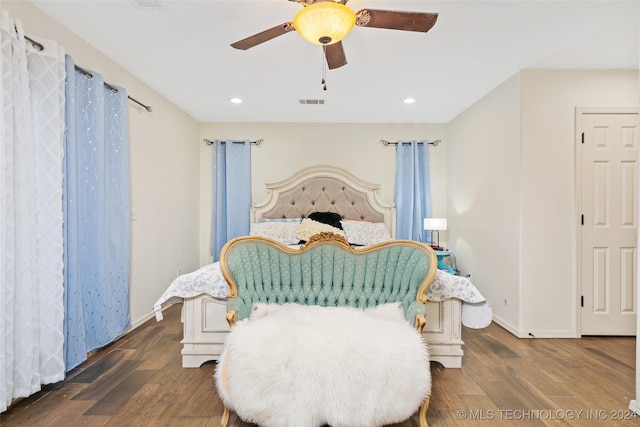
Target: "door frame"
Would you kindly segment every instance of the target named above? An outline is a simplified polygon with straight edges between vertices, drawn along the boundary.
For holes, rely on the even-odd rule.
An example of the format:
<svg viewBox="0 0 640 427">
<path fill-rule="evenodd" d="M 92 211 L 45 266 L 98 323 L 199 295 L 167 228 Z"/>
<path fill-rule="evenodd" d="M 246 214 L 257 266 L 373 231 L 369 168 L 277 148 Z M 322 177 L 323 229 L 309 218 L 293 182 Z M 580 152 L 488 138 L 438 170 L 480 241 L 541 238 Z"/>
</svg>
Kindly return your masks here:
<svg viewBox="0 0 640 427">
<path fill-rule="evenodd" d="M 577 241 L 576 250 L 576 284 L 575 288 L 576 292 L 575 298 L 577 306 L 576 315 L 576 325 L 577 337 L 582 337 L 582 307 L 581 303 L 582 289 L 582 232 L 581 228 L 582 202 L 582 139 L 583 114 L 639 114 L 640 121 L 640 112 L 638 108 L 632 107 L 575 107 L 575 151 L 574 166 L 575 170 L 576 232 Z M 636 277 L 636 299 L 640 304 L 640 296 L 638 291 L 638 278 Z M 640 266 L 640 250 L 636 260 L 637 266 Z M 638 186 L 637 190 L 640 201 L 640 186 Z M 640 165 L 640 148 L 638 158 Z"/>
</svg>

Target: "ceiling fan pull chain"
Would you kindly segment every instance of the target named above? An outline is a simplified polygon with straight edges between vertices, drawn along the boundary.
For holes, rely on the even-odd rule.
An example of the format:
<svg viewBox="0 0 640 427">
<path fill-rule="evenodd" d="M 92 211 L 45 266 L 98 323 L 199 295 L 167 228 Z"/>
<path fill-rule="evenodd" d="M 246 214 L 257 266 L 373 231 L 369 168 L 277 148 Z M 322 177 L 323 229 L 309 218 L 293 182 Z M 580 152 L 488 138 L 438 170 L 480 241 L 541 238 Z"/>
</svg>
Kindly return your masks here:
<svg viewBox="0 0 640 427">
<path fill-rule="evenodd" d="M 323 45 L 322 48 L 322 78 L 321 83 L 323 86 L 323 90 L 327 91 L 326 78 L 326 62 L 327 64 L 326 57 L 326 45 Z"/>
</svg>

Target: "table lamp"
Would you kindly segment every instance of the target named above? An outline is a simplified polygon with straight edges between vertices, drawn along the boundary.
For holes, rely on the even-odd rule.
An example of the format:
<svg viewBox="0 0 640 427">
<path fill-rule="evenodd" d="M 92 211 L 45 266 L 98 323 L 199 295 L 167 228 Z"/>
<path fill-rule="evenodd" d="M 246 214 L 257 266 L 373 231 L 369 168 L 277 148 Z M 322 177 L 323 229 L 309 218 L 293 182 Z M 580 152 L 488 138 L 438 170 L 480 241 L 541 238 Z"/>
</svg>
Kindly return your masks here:
<svg viewBox="0 0 640 427">
<path fill-rule="evenodd" d="M 447 230 L 447 218 L 424 218 L 423 226 L 424 230 L 427 230 L 431 232 L 431 244 L 434 248 L 438 249 L 440 248 L 439 243 L 439 231 L 443 231 Z M 436 238 L 435 243 L 433 238 L 434 236 L 434 231 L 436 234 Z"/>
</svg>

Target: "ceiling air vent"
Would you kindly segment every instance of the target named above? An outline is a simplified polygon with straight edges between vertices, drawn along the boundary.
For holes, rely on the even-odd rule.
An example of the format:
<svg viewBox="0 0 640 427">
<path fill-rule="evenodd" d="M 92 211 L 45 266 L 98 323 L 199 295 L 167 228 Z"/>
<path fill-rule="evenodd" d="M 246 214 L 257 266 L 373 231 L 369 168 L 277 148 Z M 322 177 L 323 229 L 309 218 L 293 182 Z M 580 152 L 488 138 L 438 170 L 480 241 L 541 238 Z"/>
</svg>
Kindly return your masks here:
<svg viewBox="0 0 640 427">
<path fill-rule="evenodd" d="M 300 102 L 300 104 L 313 105 L 323 105 L 325 101 L 322 99 L 302 99 L 298 102 Z"/>
<path fill-rule="evenodd" d="M 133 0 L 136 5 L 141 8 L 160 8 L 163 6 L 162 5 L 159 0 Z"/>
</svg>

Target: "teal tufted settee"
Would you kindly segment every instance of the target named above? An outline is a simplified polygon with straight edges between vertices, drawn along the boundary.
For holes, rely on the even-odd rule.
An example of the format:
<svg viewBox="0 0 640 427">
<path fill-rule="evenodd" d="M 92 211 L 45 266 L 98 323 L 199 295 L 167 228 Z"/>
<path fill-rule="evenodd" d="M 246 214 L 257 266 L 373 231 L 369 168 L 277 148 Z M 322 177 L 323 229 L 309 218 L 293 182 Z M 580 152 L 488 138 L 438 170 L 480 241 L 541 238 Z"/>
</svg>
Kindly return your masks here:
<svg viewBox="0 0 640 427">
<path fill-rule="evenodd" d="M 229 242 L 223 249 L 221 255 L 221 270 L 230 287 L 227 308 L 230 324 L 249 317 L 254 302 L 278 304 L 292 303 L 325 306 L 348 306 L 360 308 L 367 308 L 386 303 L 398 302 L 402 304 L 407 321 L 419 327 L 426 312 L 426 291 L 434 280 L 437 266 L 437 257 L 429 246 L 414 241 L 394 240 L 364 248 L 353 248 L 334 235 L 324 236 L 318 235 L 318 240 L 309 242 L 298 249 L 287 247 L 274 240 L 255 236 L 239 237 Z"/>
<path fill-rule="evenodd" d="M 237 321 L 249 318 L 255 303 L 277 304 L 291 303 L 329 307 L 349 306 L 365 309 L 388 303 L 401 303 L 406 320 L 421 333 L 425 323 L 426 307 L 426 291 L 434 280 L 437 268 L 437 258 L 434 251 L 425 244 L 406 240 L 394 240 L 362 248 L 351 247 L 342 237 L 331 233 L 323 233 L 312 237 L 307 244 L 297 248 L 287 247 L 274 240 L 256 236 L 244 236 L 229 241 L 221 251 L 220 262 L 222 273 L 229 285 L 229 297 L 227 305 L 227 319 L 232 328 Z M 429 403 L 428 399 L 420 408 L 420 426 L 426 427 L 426 413 Z M 225 407 L 222 426 L 228 422 L 229 410 Z"/>
</svg>

